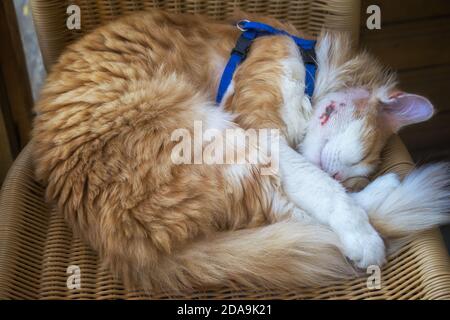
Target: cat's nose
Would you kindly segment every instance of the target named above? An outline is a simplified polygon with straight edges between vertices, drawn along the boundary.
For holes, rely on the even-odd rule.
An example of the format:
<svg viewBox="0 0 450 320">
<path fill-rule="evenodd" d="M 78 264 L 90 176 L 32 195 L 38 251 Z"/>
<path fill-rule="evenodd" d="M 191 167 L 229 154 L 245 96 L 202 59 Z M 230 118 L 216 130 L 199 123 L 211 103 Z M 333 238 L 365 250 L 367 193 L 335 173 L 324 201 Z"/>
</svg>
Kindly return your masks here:
<svg viewBox="0 0 450 320">
<path fill-rule="evenodd" d="M 342 181 L 342 175 L 338 172 L 337 172 L 332 176 L 335 180 L 339 181 Z"/>
</svg>

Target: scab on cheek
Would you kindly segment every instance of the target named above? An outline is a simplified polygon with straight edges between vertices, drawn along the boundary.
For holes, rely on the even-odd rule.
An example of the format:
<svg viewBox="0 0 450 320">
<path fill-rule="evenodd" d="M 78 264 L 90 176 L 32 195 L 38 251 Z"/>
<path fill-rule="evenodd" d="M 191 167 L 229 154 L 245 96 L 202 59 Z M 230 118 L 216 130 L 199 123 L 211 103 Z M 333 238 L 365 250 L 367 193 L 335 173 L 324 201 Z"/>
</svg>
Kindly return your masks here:
<svg viewBox="0 0 450 320">
<path fill-rule="evenodd" d="M 335 101 L 331 101 L 331 103 L 326 106 L 325 111 L 319 118 L 320 121 L 322 126 L 326 124 L 328 121 L 331 115 L 335 110 L 336 106 L 336 102 Z"/>
</svg>

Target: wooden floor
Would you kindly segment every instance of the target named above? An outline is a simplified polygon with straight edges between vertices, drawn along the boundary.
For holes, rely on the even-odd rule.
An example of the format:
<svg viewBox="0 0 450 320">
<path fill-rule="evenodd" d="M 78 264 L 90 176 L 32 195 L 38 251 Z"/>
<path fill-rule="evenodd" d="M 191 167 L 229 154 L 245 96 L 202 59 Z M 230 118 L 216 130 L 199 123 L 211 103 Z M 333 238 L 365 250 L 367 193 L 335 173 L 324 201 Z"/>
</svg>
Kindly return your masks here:
<svg viewBox="0 0 450 320">
<path fill-rule="evenodd" d="M 401 131 L 401 136 L 417 162 L 425 162 L 445 159 L 450 161 L 450 0 L 362 0 L 361 44 L 372 52 L 385 64 L 398 72 L 402 90 L 412 92 L 426 96 L 432 101 L 438 111 L 433 119 L 425 123 L 412 126 Z M 368 30 L 365 25 L 367 16 L 366 11 L 367 6 L 373 4 L 379 5 L 381 9 L 381 30 Z"/>
</svg>

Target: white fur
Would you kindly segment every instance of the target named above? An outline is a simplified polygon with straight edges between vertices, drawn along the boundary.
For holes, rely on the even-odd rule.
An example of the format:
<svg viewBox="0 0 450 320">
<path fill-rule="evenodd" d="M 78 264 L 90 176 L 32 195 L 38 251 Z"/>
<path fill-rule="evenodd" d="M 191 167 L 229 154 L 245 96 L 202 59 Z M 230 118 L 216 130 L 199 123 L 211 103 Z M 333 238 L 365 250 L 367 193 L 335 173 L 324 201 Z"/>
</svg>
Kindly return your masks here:
<svg viewBox="0 0 450 320">
<path fill-rule="evenodd" d="M 211 104 L 205 104 L 201 106 L 202 110 L 201 110 L 200 114 L 204 115 L 202 122 L 203 130 L 216 129 L 222 131 L 226 129 L 235 127 L 234 120 L 234 116 L 230 113 L 226 111 L 221 107 Z"/>
<path fill-rule="evenodd" d="M 335 92 L 341 89 L 335 86 L 340 82 L 337 81 L 340 71 L 332 60 L 333 58 L 346 55 L 345 54 L 350 48 L 342 47 L 340 41 L 333 41 L 332 36 L 327 32 L 320 40 L 316 48 L 316 58 L 318 66 L 315 82 L 315 88 L 313 97 L 313 101 L 317 101 L 321 98 L 321 94 L 329 92 Z"/>
<path fill-rule="evenodd" d="M 395 231 L 418 231 L 448 221 L 450 217 L 446 213 L 450 208 L 450 191 L 444 185 L 449 182 L 449 172 L 437 166 L 414 172 L 401 184 L 396 175 L 390 174 L 378 178 L 363 191 L 352 195 L 347 194 L 341 184 L 331 178 L 327 173 L 340 172 L 345 179 L 347 175 L 368 175 L 373 168 L 361 165 L 353 166 L 362 161 L 363 155 L 361 131 L 363 120 L 354 119 L 352 114 L 357 106 L 355 102 L 369 97 L 369 93 L 363 89 L 344 89 L 339 86 L 339 67 L 349 53 L 346 43 L 341 41 L 334 42 L 331 37 L 325 36 L 320 43 L 317 53 L 319 67 L 314 95 L 315 111 L 310 120 L 307 112 L 302 114 L 298 101 L 302 101 L 303 89 L 302 84 L 296 82 L 294 74 L 304 67 L 293 57 L 282 62 L 286 73 L 281 82 L 284 101 L 282 116 L 288 128 L 288 138 L 280 143 L 280 169 L 282 186 L 287 196 L 300 210 L 294 210 L 294 214 L 300 219 L 305 215 L 301 212 L 307 212 L 319 222 L 328 226 L 338 235 L 343 253 L 360 267 L 364 268 L 370 265 L 381 265 L 385 259 L 385 251 L 384 242 L 369 221 L 368 211 L 370 218 L 385 223 Z M 343 107 L 335 112 L 326 124 L 322 125 L 319 119 L 330 101 L 336 101 L 339 106 L 342 102 Z M 300 149 L 304 152 L 305 158 L 290 147 L 303 136 L 304 121 L 308 121 L 307 134 Z M 393 85 L 381 88 L 379 94 L 385 94 Z M 323 167 L 323 171 L 317 167 Z"/>
<path fill-rule="evenodd" d="M 371 219 L 379 219 L 384 221 L 406 235 L 442 224 L 450 222 L 450 165 L 444 163 L 428 165 L 412 171 L 401 183 L 396 182 L 392 176 L 383 176 L 375 180 L 372 184 L 368 186 L 367 195 L 360 198 L 364 202 Z M 374 194 L 371 200 L 369 194 Z M 396 183 L 398 186 L 394 187 Z"/>
<path fill-rule="evenodd" d="M 363 157 L 363 128 L 365 125 L 364 119 L 357 119 L 354 117 L 355 105 L 355 101 L 368 98 L 369 92 L 363 89 L 355 88 L 324 95 L 316 105 L 313 115 L 309 121 L 306 135 L 304 140 L 300 146 L 300 151 L 307 159 L 321 168 L 332 176 L 337 176 L 341 181 L 353 176 L 367 176 L 373 168 L 364 164 L 360 163 Z M 332 104 L 333 110 L 328 119 L 323 123 L 322 118 L 326 110 Z"/>
<path fill-rule="evenodd" d="M 304 93 L 304 89 L 305 69 L 301 60 L 301 57 L 295 44 L 292 42 L 291 54 L 289 58 L 285 59 L 281 62 L 283 70 L 283 75 L 281 79 L 281 85 L 283 100 L 284 101 L 281 112 L 281 115 L 287 129 L 288 138 L 290 142 L 296 145 L 302 140 L 306 130 L 307 122 L 312 111 L 312 107 L 308 98 Z"/>
<path fill-rule="evenodd" d="M 297 51 L 293 51 L 292 56 L 283 62 L 284 76 L 281 81 L 283 98 L 282 116 L 287 126 L 288 141 L 281 140 L 280 147 L 280 169 L 282 185 L 288 197 L 293 203 L 313 216 L 320 222 L 331 227 L 336 232 L 342 243 L 343 251 L 346 256 L 355 261 L 358 266 L 363 267 L 373 264 L 382 264 L 385 258 L 384 253 L 384 243 L 369 222 L 368 217 L 364 210 L 356 205 L 341 185 L 294 150 L 288 145 L 298 143 L 301 139 L 311 112 L 310 105 L 303 105 L 304 77 L 305 71 Z"/>
<path fill-rule="evenodd" d="M 280 144 L 280 166 L 281 178 L 284 190 L 290 199 L 298 206 L 313 216 L 320 222 L 331 227 L 341 240 L 344 254 L 362 268 L 375 264 L 380 265 L 384 262 L 384 243 L 375 230 L 370 224 L 366 212 L 353 201 L 340 184 L 318 168 L 310 163 L 285 143 Z"/>
<path fill-rule="evenodd" d="M 381 205 L 385 199 L 399 187 L 401 183 L 399 179 L 395 173 L 389 173 L 379 177 L 373 181 L 365 188 L 361 192 L 353 193 L 352 195 L 356 202 L 368 212 L 371 211 L 375 211 L 379 205 Z"/>
<path fill-rule="evenodd" d="M 226 164 L 226 159 L 226 151 L 230 152 L 230 154 L 245 153 L 249 148 L 253 148 L 256 146 L 250 146 L 246 144 L 246 139 L 236 134 L 236 139 L 227 139 L 226 130 L 234 130 L 238 129 L 237 125 L 233 122 L 234 116 L 230 113 L 226 111 L 220 106 L 210 105 L 202 106 L 206 109 L 201 113 L 205 115 L 203 122 L 203 132 L 213 129 L 218 131 L 215 132 L 221 135 L 221 139 L 225 146 L 225 153 L 223 156 L 224 163 L 221 163 L 226 165 L 226 173 L 229 178 L 231 183 L 240 184 L 242 180 L 250 174 L 250 164 L 235 164 L 237 163 Z M 230 90 L 234 89 L 230 86 Z"/>
<path fill-rule="evenodd" d="M 227 101 L 234 93 L 234 80 L 232 80 L 229 85 L 223 96 L 221 101 L 220 106 L 223 107 Z"/>
</svg>

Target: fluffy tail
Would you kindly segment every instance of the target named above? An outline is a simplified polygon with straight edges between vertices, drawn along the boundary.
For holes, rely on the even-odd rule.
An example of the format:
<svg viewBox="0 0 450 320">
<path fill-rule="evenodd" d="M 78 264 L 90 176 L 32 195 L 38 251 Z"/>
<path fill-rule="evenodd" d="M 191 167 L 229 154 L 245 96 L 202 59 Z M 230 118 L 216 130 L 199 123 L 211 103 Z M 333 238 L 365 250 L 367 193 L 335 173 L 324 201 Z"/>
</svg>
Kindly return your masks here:
<svg viewBox="0 0 450 320">
<path fill-rule="evenodd" d="M 141 273 L 140 283 L 148 284 L 152 287 L 178 289 L 191 288 L 192 284 L 217 285 L 224 285 L 230 278 L 235 282 L 252 287 L 274 287 L 285 288 L 295 286 L 314 286 L 326 284 L 333 280 L 352 277 L 356 272 L 342 254 L 338 246 L 339 241 L 334 233 L 319 225 L 305 224 L 291 220 L 285 220 L 264 227 L 225 232 L 211 239 L 206 239 L 193 244 L 179 252 L 163 259 L 156 270 L 150 273 L 146 272 Z"/>
<path fill-rule="evenodd" d="M 412 171 L 394 191 L 388 195 L 382 203 L 372 208 L 369 212 L 370 220 L 373 225 L 380 233 L 384 237 L 388 239 L 398 239 L 443 224 L 450 223 L 450 165 L 446 163 L 427 165 Z"/>
<path fill-rule="evenodd" d="M 183 289 L 190 288 L 195 284 L 214 286 L 224 285 L 228 280 L 251 287 L 273 287 L 285 288 L 295 286 L 315 286 L 327 284 L 334 280 L 354 277 L 358 273 L 342 254 L 339 247 L 340 243 L 335 233 L 320 224 L 310 224 L 293 220 L 284 220 L 273 224 L 257 228 L 225 232 L 192 244 L 161 259 L 156 267 L 150 272 L 135 271 L 141 277 L 136 280 L 147 288 Z M 369 212 L 371 222 L 384 238 L 390 240 L 391 249 L 401 244 L 403 240 L 412 234 L 450 221 L 450 167 L 446 164 L 424 166 L 414 171 L 405 178 L 402 183 L 381 202 L 375 205 Z"/>
<path fill-rule="evenodd" d="M 175 290 L 192 288 L 193 284 L 200 284 L 210 286 L 221 286 L 231 279 L 235 283 L 243 284 L 252 287 L 288 288 L 295 286 L 316 286 L 328 284 L 332 281 L 354 277 L 358 273 L 342 254 L 339 246 L 340 242 L 335 233 L 322 225 L 290 220 L 284 220 L 273 224 L 256 228 L 225 232 L 198 241 L 165 257 L 161 257 L 152 270 L 134 270 L 133 274 L 139 277 L 131 282 L 143 284 L 146 289 L 168 289 Z M 450 175 L 449 165 L 444 164 L 426 166 L 414 171 L 404 179 L 402 183 L 381 202 L 369 211 L 371 221 L 375 228 L 388 240 L 400 240 L 412 234 L 450 221 L 450 191 L 449 187 Z M 393 241 L 398 244 L 402 241 Z"/>
</svg>

